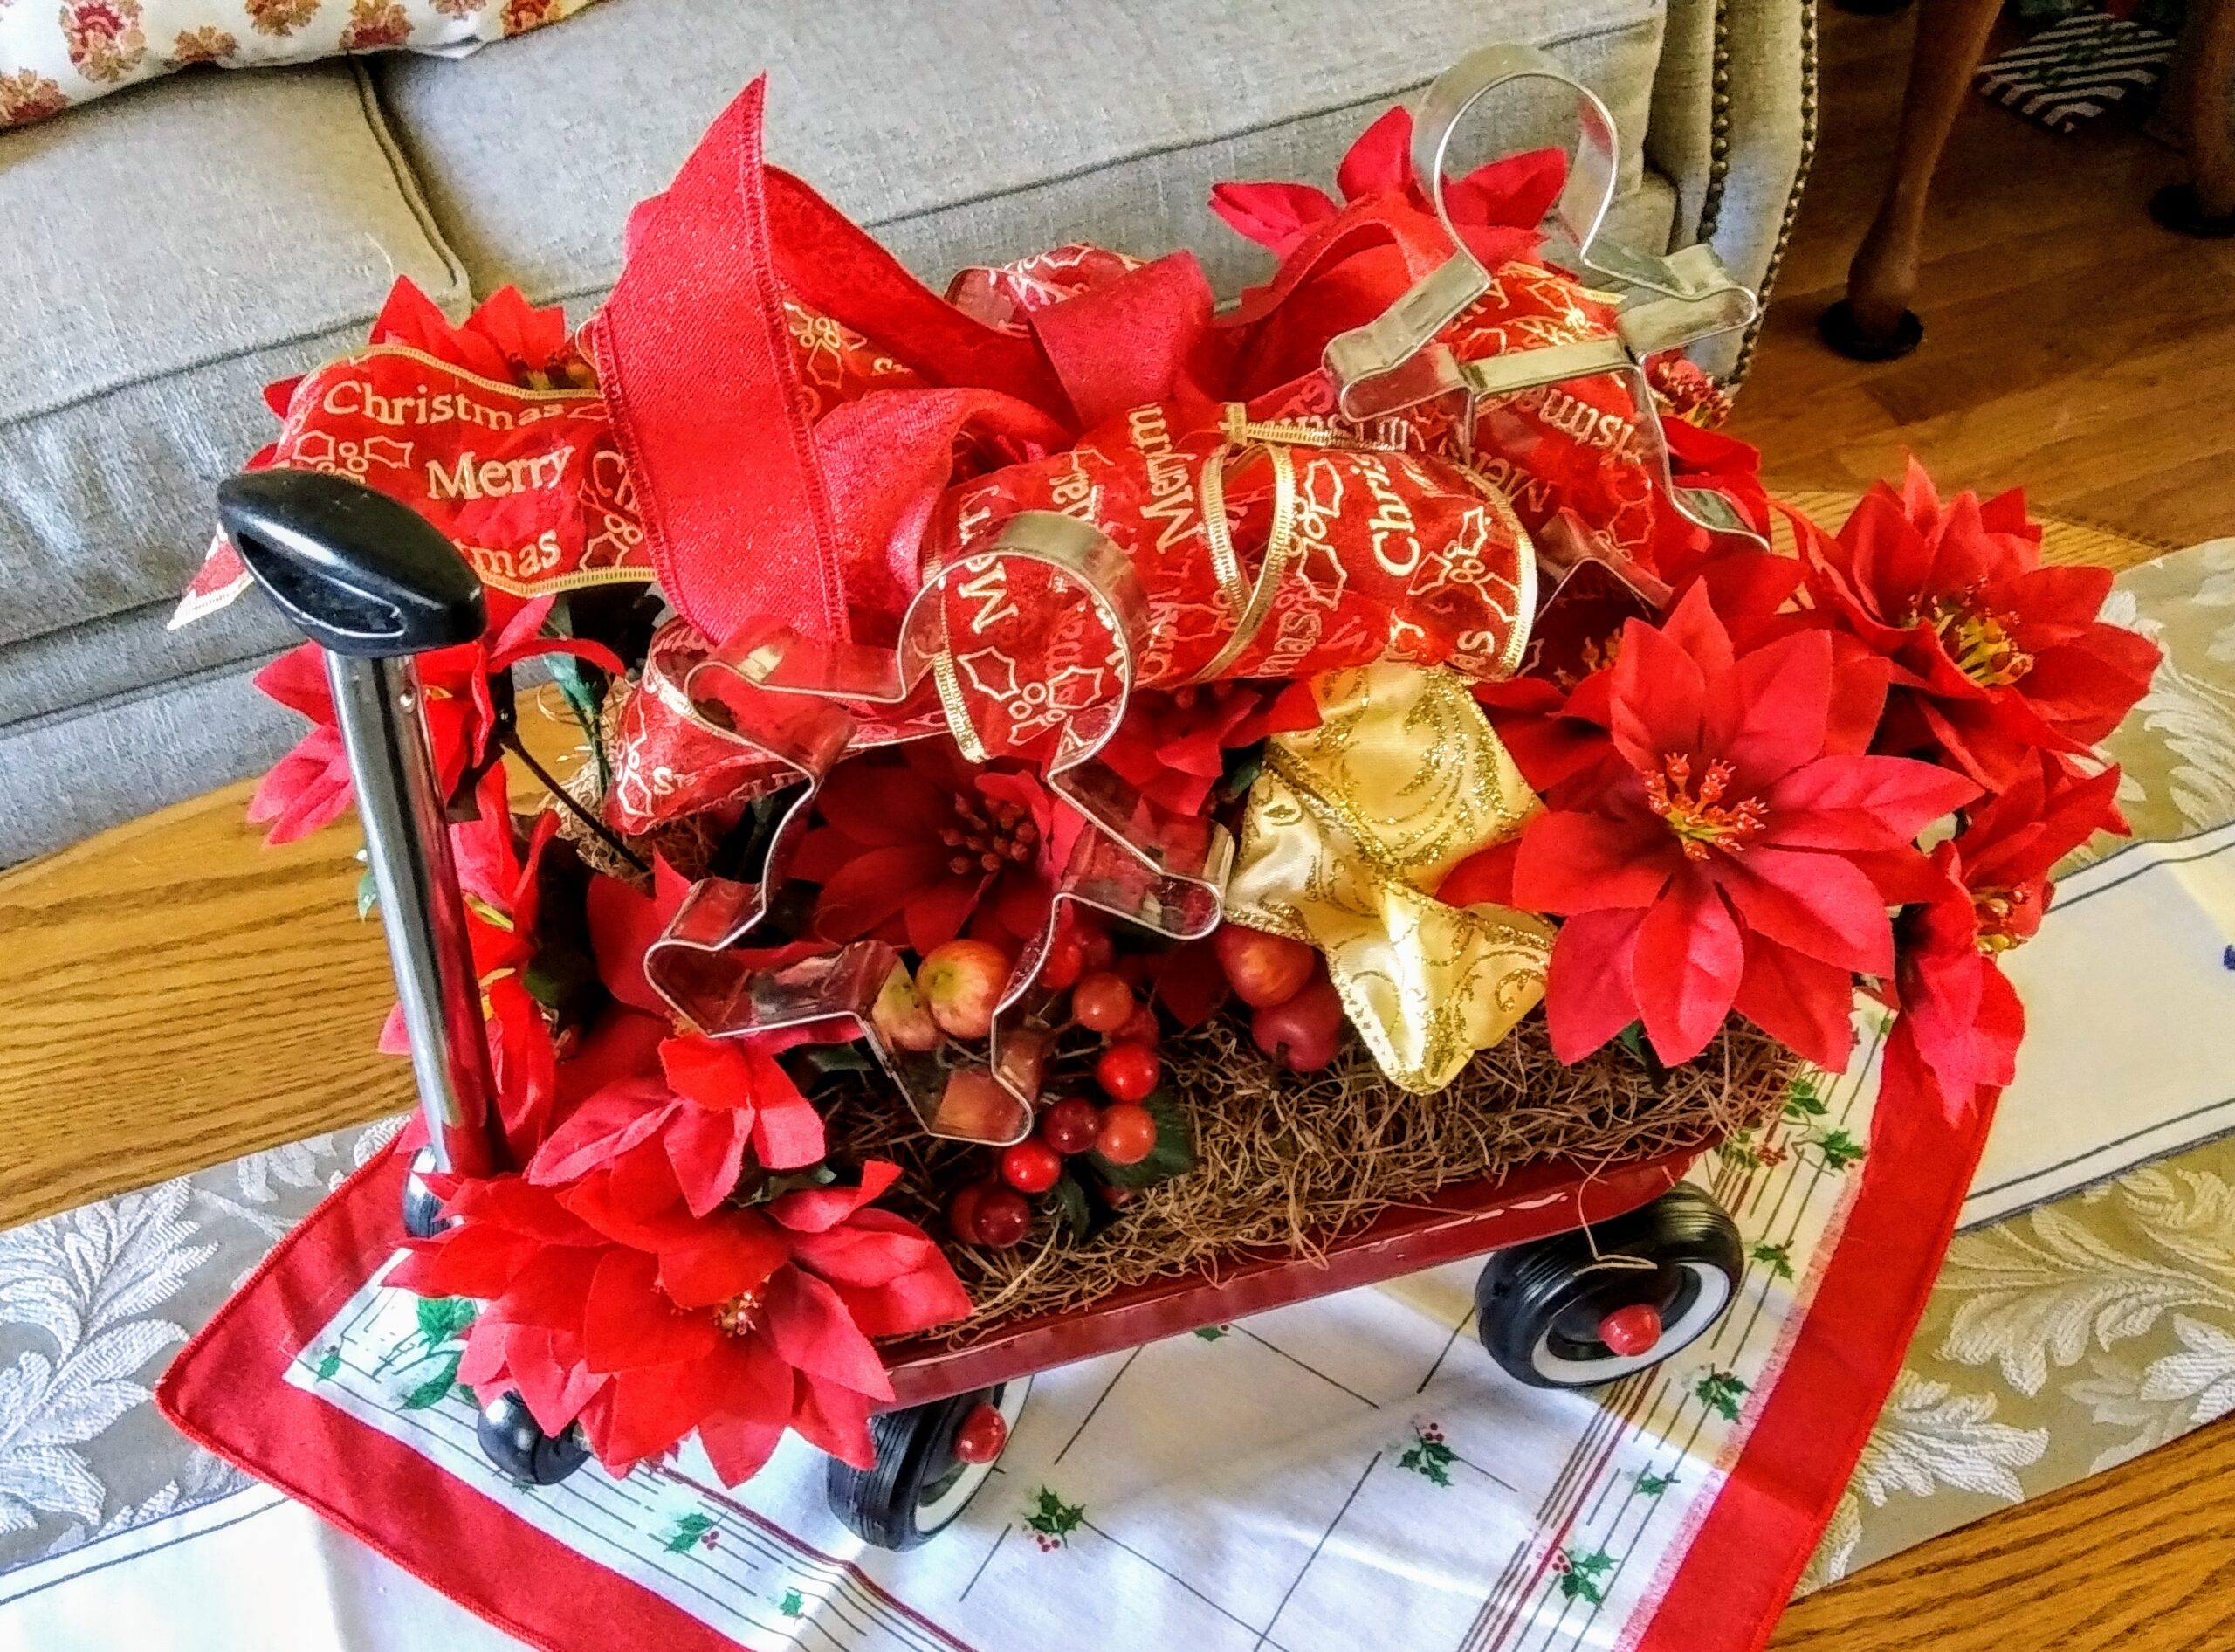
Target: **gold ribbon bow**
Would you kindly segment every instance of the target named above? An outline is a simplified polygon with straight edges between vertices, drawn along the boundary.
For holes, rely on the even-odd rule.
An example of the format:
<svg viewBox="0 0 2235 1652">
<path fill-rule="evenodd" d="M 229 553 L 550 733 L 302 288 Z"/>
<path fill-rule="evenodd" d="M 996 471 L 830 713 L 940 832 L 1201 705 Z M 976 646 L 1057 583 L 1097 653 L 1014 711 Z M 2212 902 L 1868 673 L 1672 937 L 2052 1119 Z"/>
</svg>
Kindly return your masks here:
<svg viewBox="0 0 2235 1652">
<path fill-rule="evenodd" d="M 1451 907 L 1429 893 L 1462 858 L 1515 834 L 1540 805 L 1461 681 L 1449 672 L 1387 662 L 1319 676 L 1312 685 L 1323 717 L 1318 728 L 1274 737 L 1248 801 L 1238 863 L 1227 887 L 1229 919 L 1317 946 L 1352 1022 L 1392 1082 L 1420 1094 L 1448 1085 L 1476 1051 L 1496 1043 L 1542 999 L 1553 927 L 1540 917 L 1500 906 Z"/>
</svg>

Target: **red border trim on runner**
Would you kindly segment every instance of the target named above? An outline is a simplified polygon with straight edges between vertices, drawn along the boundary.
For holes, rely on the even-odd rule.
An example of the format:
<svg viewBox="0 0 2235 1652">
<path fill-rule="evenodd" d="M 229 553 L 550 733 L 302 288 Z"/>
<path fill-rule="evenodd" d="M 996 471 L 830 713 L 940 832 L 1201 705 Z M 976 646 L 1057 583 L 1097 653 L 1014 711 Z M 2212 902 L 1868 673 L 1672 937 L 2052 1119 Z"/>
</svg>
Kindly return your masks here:
<svg viewBox="0 0 2235 1652">
<path fill-rule="evenodd" d="M 1720 1491 L 1700 1521 L 1634 1652 L 1758 1652 L 1767 1642 L 1836 1507 L 1895 1382 L 1926 1306 L 1989 1133 L 1994 1108 L 1982 1105 L 1959 1125 L 1928 1105 L 1874 1114 L 1862 1183 L 1785 1360 Z"/>
<path fill-rule="evenodd" d="M 288 1365 L 364 1283 L 368 1257 L 385 1258 L 402 1239 L 399 1210 L 405 1161 L 386 1153 L 363 1167 L 279 1244 L 228 1304 L 178 1354 L 155 1389 L 158 1408 L 191 1441 L 273 1485 L 415 1577 L 510 1635 L 549 1652 L 580 1647 L 583 1624 L 596 1623 L 600 1652 L 736 1652 L 741 1645 L 632 1580 L 580 1556 L 401 1442 L 285 1379 Z"/>
</svg>

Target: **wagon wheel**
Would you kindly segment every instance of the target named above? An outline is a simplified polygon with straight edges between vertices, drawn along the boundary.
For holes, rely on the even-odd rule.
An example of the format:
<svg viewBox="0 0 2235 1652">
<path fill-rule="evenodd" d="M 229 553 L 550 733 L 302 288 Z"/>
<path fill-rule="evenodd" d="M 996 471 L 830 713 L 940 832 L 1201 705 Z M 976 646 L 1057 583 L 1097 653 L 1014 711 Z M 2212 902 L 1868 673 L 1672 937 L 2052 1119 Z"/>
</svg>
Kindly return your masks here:
<svg viewBox="0 0 2235 1652">
<path fill-rule="evenodd" d="M 881 1413 L 870 1419 L 870 1432 L 877 1455 L 876 1467 L 863 1471 L 833 1457 L 828 1464 L 827 1497 L 832 1512 L 866 1543 L 895 1552 L 919 1546 L 957 1519 L 988 1477 L 1025 1403 L 1029 1378 L 923 1405 Z"/>
<path fill-rule="evenodd" d="M 570 1425 L 555 1439 L 542 1430 L 518 1392 L 506 1391 L 488 1401 L 477 1419 L 477 1439 L 485 1456 L 499 1470 L 520 1483 L 548 1486 L 567 1478 L 588 1461 L 590 1451 L 578 1425 Z"/>
<path fill-rule="evenodd" d="M 441 1212 L 444 1201 L 423 1180 L 435 1167 L 432 1148 L 422 1146 L 415 1155 L 403 1184 L 401 1201 L 404 1230 L 413 1238 L 430 1238 L 444 1225 Z"/>
<path fill-rule="evenodd" d="M 1708 1332 L 1730 1303 L 1743 1268 L 1736 1227 L 1711 1195 L 1687 1184 L 1614 1221 L 1497 1252 L 1486 1264 L 1475 1287 L 1478 1332 L 1487 1351 L 1504 1371 L 1524 1384 L 1549 1388 L 1586 1388 L 1611 1382 L 1664 1360 Z"/>
</svg>

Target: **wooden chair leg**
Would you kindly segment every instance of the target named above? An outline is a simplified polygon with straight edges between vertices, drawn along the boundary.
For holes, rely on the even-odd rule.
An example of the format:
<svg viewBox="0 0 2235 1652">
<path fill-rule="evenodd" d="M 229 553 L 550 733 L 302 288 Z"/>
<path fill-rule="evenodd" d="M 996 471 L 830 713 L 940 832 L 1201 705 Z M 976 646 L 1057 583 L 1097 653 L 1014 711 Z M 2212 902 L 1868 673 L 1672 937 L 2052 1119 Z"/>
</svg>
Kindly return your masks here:
<svg viewBox="0 0 2235 1652">
<path fill-rule="evenodd" d="M 1922 338 L 1922 324 L 1908 306 L 1916 285 L 1927 202 L 1931 180 L 2000 8 L 2001 0 L 1918 0 L 1916 30 L 1888 183 L 1879 210 L 1850 266 L 1847 298 L 1826 313 L 1821 327 L 1826 341 L 1842 354 L 1860 360 L 1886 360 L 1908 353 Z"/>
<path fill-rule="evenodd" d="M 2191 182 L 2162 189 L 2151 201 L 2151 214 L 2162 225 L 2195 237 L 2235 237 L 2235 130 L 2231 130 L 2231 85 L 2235 83 L 2235 0 L 2202 0 L 2210 10 L 2189 33 L 2186 106 L 2183 111 L 2184 140 L 2191 172 Z"/>
</svg>

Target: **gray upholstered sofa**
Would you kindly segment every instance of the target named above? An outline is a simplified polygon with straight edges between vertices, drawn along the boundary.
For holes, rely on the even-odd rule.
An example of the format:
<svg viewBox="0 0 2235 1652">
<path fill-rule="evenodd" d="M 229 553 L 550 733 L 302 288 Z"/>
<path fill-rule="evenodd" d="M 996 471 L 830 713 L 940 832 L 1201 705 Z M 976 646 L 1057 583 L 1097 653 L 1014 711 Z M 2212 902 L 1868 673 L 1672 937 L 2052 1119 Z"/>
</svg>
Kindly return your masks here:
<svg viewBox="0 0 2235 1652">
<path fill-rule="evenodd" d="M 164 629 L 175 592 L 204 551 L 211 490 L 271 430 L 261 387 L 353 346 L 395 275 L 409 275 L 452 307 L 506 283 L 586 315 L 615 279 L 629 206 L 663 185 L 707 120 L 756 71 L 772 70 L 771 148 L 936 283 L 953 267 L 1082 236 L 1145 254 L 1191 244 L 1226 292 L 1260 272 L 1262 255 L 1216 224 L 1203 205 L 1209 183 L 1230 176 L 1324 177 L 1365 120 L 1470 47 L 1503 38 L 1545 45 L 1607 100 L 1625 135 L 1616 232 L 1633 245 L 1661 249 L 1708 237 L 1743 279 L 1765 283 L 1778 252 L 1808 147 L 1811 72 L 1807 0 L 609 0 L 572 21 L 457 61 L 391 56 L 279 71 L 186 73 L 0 137 L 0 864 L 257 770 L 293 739 L 293 721 L 248 689 L 248 673 L 290 639 L 258 598 L 178 633 Z M 1514 114 L 1497 147 L 1565 140 L 1550 106 Z M 1741 365 L 1738 340 L 1702 358 L 1726 375 Z"/>
</svg>

